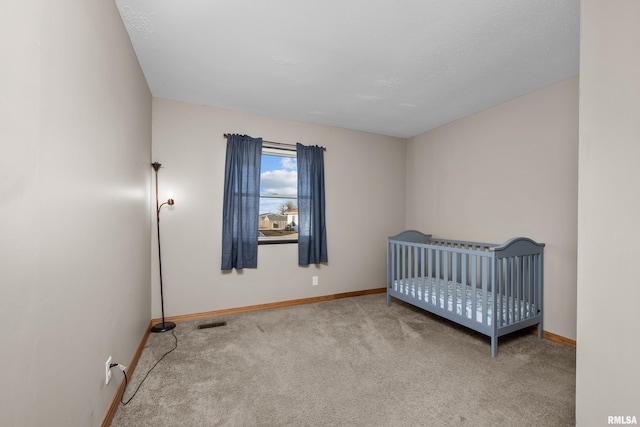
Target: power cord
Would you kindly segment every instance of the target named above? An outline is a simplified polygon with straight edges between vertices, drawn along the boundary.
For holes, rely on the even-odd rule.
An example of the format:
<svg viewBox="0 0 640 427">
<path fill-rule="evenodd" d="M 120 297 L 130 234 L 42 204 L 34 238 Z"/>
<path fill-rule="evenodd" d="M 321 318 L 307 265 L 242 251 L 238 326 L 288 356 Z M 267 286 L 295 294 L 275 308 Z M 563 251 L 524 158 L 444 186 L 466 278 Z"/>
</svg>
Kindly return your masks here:
<svg viewBox="0 0 640 427">
<path fill-rule="evenodd" d="M 126 406 L 135 396 L 140 388 L 151 372 L 165 357 L 176 349 L 178 345 L 178 339 L 173 330 L 170 330 L 175 340 L 175 344 L 173 348 L 162 355 L 148 371 L 136 389 L 131 397 L 125 402 L 123 401 L 126 391 L 128 384 L 128 378 L 126 372 L 126 366 L 116 363 L 111 363 L 110 368 L 114 367 L 118 367 L 122 372 L 124 376 L 125 380 L 125 387 L 123 391 L 120 399 L 122 404 Z"/>
</svg>

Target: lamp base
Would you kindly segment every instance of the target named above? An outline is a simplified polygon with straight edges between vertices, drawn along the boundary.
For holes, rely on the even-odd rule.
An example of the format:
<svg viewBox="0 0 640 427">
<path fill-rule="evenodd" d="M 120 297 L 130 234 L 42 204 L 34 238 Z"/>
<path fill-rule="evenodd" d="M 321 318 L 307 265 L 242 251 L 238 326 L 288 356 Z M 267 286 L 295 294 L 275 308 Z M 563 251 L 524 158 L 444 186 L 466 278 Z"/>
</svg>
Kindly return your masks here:
<svg viewBox="0 0 640 427">
<path fill-rule="evenodd" d="M 161 322 L 151 327 L 150 331 L 153 332 L 157 332 L 155 333 L 162 332 L 166 332 L 171 330 L 175 328 L 176 326 L 177 325 L 173 322 Z"/>
</svg>

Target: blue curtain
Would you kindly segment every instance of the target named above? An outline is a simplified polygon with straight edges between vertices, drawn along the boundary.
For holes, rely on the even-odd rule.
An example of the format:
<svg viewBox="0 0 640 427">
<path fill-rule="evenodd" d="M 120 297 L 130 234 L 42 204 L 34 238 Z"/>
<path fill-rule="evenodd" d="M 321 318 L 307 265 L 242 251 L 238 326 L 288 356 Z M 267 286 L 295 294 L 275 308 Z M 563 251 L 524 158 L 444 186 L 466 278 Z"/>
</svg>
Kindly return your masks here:
<svg viewBox="0 0 640 427">
<path fill-rule="evenodd" d="M 227 137 L 223 210 L 222 247 L 222 270 L 249 268 L 257 268 L 259 203 L 262 138 L 255 139 L 248 136 L 232 134 Z"/>
<path fill-rule="evenodd" d="M 299 143 L 297 144 L 298 192 L 299 230 L 298 241 L 298 264 L 302 266 L 324 262 L 328 262 L 325 215 L 324 161 L 324 148 L 316 146 L 305 146 Z"/>
</svg>

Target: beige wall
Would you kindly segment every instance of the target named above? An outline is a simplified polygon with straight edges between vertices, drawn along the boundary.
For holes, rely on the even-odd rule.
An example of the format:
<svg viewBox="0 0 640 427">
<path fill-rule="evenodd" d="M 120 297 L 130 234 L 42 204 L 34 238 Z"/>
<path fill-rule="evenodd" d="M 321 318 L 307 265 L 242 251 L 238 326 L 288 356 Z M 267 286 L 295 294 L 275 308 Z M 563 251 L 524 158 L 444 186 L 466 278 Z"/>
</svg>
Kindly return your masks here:
<svg viewBox="0 0 640 427">
<path fill-rule="evenodd" d="M 149 218 L 151 126 L 151 97 L 113 1 L 56 0 L 23 2 L 4 2 L 0 16 L 0 50 L 3 54 L 0 69 L 0 259 L 0 324 L 3 328 L 0 355 L 3 371 L 0 383 L 0 426 L 97 426 L 102 421 L 122 375 L 114 372 L 116 381 L 104 386 L 104 365 L 108 356 L 128 365 L 150 319 L 150 222 Z"/>
<path fill-rule="evenodd" d="M 576 338 L 576 276 L 577 224 L 578 78 L 574 77 L 410 139 L 407 150 L 407 228 L 414 228 L 440 237 L 500 243 L 517 236 L 526 236 L 545 244 L 545 330 L 572 339 Z"/>
<path fill-rule="evenodd" d="M 609 416 L 635 416 L 640 423 L 640 316 L 638 308 L 640 289 L 638 278 L 638 242 L 640 238 L 640 167 L 640 56 L 637 51 L 640 44 L 640 2 L 634 0 L 605 2 L 582 0 L 581 6 L 580 157 L 578 251 L 578 303 L 577 312 L 578 334 L 577 371 L 577 424 L 586 426 L 607 425 Z"/>
<path fill-rule="evenodd" d="M 178 315 L 360 290 L 384 287 L 386 282 L 386 237 L 404 229 L 405 208 L 404 185 L 405 140 L 376 135 L 161 99 L 153 99 L 153 159 L 164 165 L 159 174 L 160 193 L 164 199 L 168 191 L 173 191 L 176 205 L 161 212 L 162 263 L 166 315 Z M 329 264 L 302 268 L 297 265 L 297 244 L 261 245 L 258 251 L 258 268 L 229 272 L 220 271 L 221 254 L 222 200 L 226 143 L 223 133 L 242 133 L 272 141 L 326 146 L 325 169 Z M 152 239 L 153 316 L 160 317 L 160 308 L 157 274 L 157 242 Z M 319 276 L 319 286 L 312 287 L 313 275 Z"/>
</svg>

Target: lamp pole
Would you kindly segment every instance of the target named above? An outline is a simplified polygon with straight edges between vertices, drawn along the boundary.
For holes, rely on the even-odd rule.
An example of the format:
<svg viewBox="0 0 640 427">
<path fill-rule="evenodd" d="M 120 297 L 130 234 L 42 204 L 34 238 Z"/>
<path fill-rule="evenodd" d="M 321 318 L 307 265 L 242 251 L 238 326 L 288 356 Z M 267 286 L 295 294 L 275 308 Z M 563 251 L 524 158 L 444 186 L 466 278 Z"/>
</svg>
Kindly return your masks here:
<svg viewBox="0 0 640 427">
<path fill-rule="evenodd" d="M 161 166 L 157 161 L 151 164 L 155 172 L 155 185 L 156 207 L 157 238 L 158 244 L 158 255 L 159 269 L 160 289 L 162 322 L 151 327 L 151 332 L 165 332 L 174 329 L 177 325 L 173 322 L 166 322 L 164 312 L 163 285 L 161 258 L 160 224 L 159 226 L 160 218 L 160 210 L 162 206 L 166 204 L 170 205 L 174 205 L 174 200 L 170 198 L 165 202 L 159 205 L 158 188 L 158 171 Z"/>
</svg>

